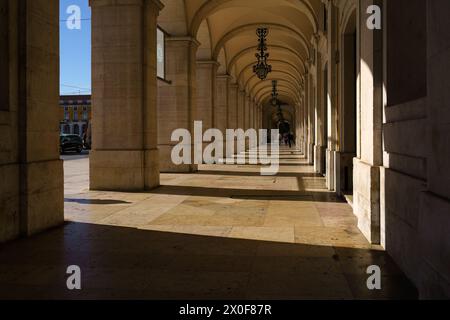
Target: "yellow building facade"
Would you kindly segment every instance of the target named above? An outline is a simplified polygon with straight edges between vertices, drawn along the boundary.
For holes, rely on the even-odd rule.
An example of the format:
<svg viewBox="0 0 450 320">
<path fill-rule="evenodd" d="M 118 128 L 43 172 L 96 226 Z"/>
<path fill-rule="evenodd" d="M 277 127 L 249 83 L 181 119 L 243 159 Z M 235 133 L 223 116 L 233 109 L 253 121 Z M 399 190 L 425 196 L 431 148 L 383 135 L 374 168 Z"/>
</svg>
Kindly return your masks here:
<svg viewBox="0 0 450 320">
<path fill-rule="evenodd" d="M 91 105 L 91 95 L 65 95 L 60 97 L 59 105 L 60 105 L 59 115 L 60 121 L 60 132 L 63 134 L 76 134 L 82 136 L 88 129 L 92 114 Z"/>
</svg>

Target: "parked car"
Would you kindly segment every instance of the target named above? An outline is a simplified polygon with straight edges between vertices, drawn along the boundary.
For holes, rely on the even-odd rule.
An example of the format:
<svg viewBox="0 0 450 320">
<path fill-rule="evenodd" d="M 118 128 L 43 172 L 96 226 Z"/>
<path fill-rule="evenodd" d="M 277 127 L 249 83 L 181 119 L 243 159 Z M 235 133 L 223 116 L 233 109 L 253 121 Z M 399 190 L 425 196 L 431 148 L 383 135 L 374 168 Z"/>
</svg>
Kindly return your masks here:
<svg viewBox="0 0 450 320">
<path fill-rule="evenodd" d="M 77 135 L 69 134 L 61 134 L 60 137 L 60 153 L 64 154 L 65 152 L 69 151 L 73 151 L 77 153 L 81 153 L 83 149 L 83 141 L 81 137 Z"/>
</svg>

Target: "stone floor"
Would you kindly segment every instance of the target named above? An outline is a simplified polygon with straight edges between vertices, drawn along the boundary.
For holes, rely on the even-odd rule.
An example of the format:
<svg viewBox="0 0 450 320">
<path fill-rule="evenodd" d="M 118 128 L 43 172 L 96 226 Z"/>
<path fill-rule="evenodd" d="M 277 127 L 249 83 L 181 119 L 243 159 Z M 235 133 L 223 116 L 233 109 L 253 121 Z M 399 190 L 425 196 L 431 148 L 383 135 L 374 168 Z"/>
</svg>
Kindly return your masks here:
<svg viewBox="0 0 450 320">
<path fill-rule="evenodd" d="M 260 176 L 258 165 L 203 165 L 197 174 L 161 174 L 161 188 L 146 193 L 88 192 L 88 157 L 78 157 L 73 160 L 65 159 L 65 208 L 66 222 L 64 226 L 33 237 L 0 246 L 0 298 L 63 299 L 335 299 L 413 299 L 417 297 L 416 291 L 382 248 L 371 246 L 356 227 L 356 221 L 348 204 L 325 190 L 324 178 L 315 174 L 299 152 L 281 149 L 280 173 L 275 176 Z M 66 289 L 66 268 L 70 265 L 79 265 L 82 271 L 82 291 L 70 291 Z M 368 291 L 366 267 L 376 264 L 382 269 L 382 291 Z"/>
</svg>

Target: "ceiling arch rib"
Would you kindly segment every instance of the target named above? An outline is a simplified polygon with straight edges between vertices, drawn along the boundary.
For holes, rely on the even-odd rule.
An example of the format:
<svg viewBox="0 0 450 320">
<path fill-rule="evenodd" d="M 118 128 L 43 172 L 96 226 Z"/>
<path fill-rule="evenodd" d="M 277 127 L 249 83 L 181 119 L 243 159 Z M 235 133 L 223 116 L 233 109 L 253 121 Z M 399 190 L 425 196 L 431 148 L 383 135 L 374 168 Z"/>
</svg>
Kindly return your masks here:
<svg viewBox="0 0 450 320">
<path fill-rule="evenodd" d="M 265 83 L 263 84 L 259 83 L 255 86 L 252 89 L 252 95 L 256 97 L 258 97 L 263 93 L 268 92 L 272 93 L 272 88 L 271 81 L 269 85 L 269 83 Z M 299 97 L 298 92 L 294 86 L 290 85 L 288 81 L 282 79 L 278 79 L 278 89 L 289 89 L 296 98 L 298 98 Z"/>
<path fill-rule="evenodd" d="M 190 4 L 187 6 L 191 8 L 188 13 L 188 19 L 190 22 L 190 31 L 192 36 L 196 36 L 197 32 L 202 21 L 209 16 L 223 9 L 231 7 L 239 7 L 262 8 L 266 7 L 273 8 L 273 0 L 204 0 L 202 3 L 197 0 L 185 0 Z M 289 8 L 292 10 L 296 10 L 306 17 L 313 32 L 316 33 L 319 25 L 317 16 L 309 1 L 305 0 L 282 0 L 277 4 L 276 8 L 284 7 Z M 194 2 L 197 3 L 197 7 L 195 8 Z"/>
<path fill-rule="evenodd" d="M 278 91 L 277 91 L 280 96 L 281 92 L 291 97 L 291 99 L 295 101 L 299 101 L 299 97 L 298 96 L 293 89 L 289 87 L 284 85 L 280 85 Z M 272 98 L 272 90 L 268 87 L 263 87 L 258 94 L 259 95 L 255 97 L 255 100 L 259 102 L 263 100 L 266 96 L 269 96 L 271 100 Z"/>
<path fill-rule="evenodd" d="M 212 41 L 211 36 L 210 25 L 208 19 L 205 19 L 200 26 L 200 27 L 197 34 L 197 40 L 198 40 L 200 44 L 198 48 L 197 49 L 196 56 L 197 60 L 212 60 Z M 215 57 L 215 60 L 217 60 L 217 57 Z"/>
<path fill-rule="evenodd" d="M 283 91 L 282 90 L 279 94 L 279 100 L 284 103 L 295 106 L 297 103 L 297 102 L 290 94 Z M 257 103 L 264 106 L 270 104 L 271 94 L 269 93 L 265 93 L 258 101 L 257 99 Z"/>
<path fill-rule="evenodd" d="M 268 27 L 273 38 L 269 40 L 268 51 L 270 55 L 269 62 L 273 67 L 273 72 L 269 77 L 279 80 L 279 88 L 280 96 L 284 95 L 292 101 L 301 101 L 301 92 L 307 70 L 306 63 L 311 53 L 309 39 L 318 31 L 318 16 L 322 7 L 321 0 L 279 0 L 275 5 L 273 0 L 173 0 L 178 2 L 183 2 L 190 34 L 201 42 L 197 58 L 201 60 L 208 59 L 220 61 L 219 74 L 228 74 L 255 99 L 261 100 L 269 97 L 272 89 L 270 80 L 265 84 L 260 82 L 253 73 L 252 68 L 256 61 L 257 41 L 254 32 L 257 27 Z M 172 0 L 163 0 L 168 3 Z"/>
<path fill-rule="evenodd" d="M 277 70 L 273 70 L 271 74 L 270 78 L 266 79 L 267 80 L 262 81 L 254 74 L 248 79 L 245 85 L 245 89 L 246 87 L 251 94 L 253 92 L 254 88 L 260 84 L 264 84 L 272 86 L 272 80 L 282 81 L 286 81 L 294 88 L 295 88 L 300 91 L 301 89 L 300 83 L 296 82 L 298 81 L 288 73 L 284 71 Z M 270 80 L 270 83 L 265 83 Z"/>
<path fill-rule="evenodd" d="M 304 72 L 306 72 L 306 67 L 303 58 L 298 53 L 293 50 L 283 46 L 276 45 L 269 45 L 268 48 L 268 52 L 271 53 L 275 52 L 279 50 L 280 51 L 288 52 L 303 68 Z M 227 69 L 230 70 L 238 60 L 242 58 L 243 56 L 251 54 L 253 57 L 252 59 L 254 60 L 254 55 L 257 49 L 257 46 L 252 46 L 245 48 L 235 55 L 230 58 L 232 59 L 229 60 Z"/>
<path fill-rule="evenodd" d="M 253 24 L 248 24 L 237 27 L 225 34 L 217 43 L 214 48 L 213 53 L 213 57 L 217 57 L 218 54 L 222 48 L 227 42 L 243 33 L 252 32 L 253 34 L 255 30 L 260 27 L 266 27 L 270 30 L 276 30 L 288 33 L 295 36 L 297 41 L 302 45 L 304 50 L 309 54 L 309 46 L 305 36 L 300 32 L 290 27 L 281 24 L 271 23 L 251 23 Z"/>
<path fill-rule="evenodd" d="M 270 64 L 275 68 L 280 70 L 283 69 L 290 72 L 291 75 L 296 77 L 295 78 L 300 82 L 303 77 L 299 69 L 293 64 L 287 61 L 279 60 L 273 60 L 269 59 L 268 62 Z M 237 77 L 237 81 L 239 81 L 243 78 L 245 73 L 253 73 L 253 66 L 257 63 L 254 61 L 245 66 L 241 71 Z"/>
<path fill-rule="evenodd" d="M 308 60 L 309 55 L 309 51 L 304 48 L 294 35 L 287 33 L 283 31 L 273 31 L 273 29 L 271 33 L 269 29 L 269 34 L 266 39 L 267 45 L 276 46 L 281 46 L 290 49 L 294 51 L 304 60 Z M 253 32 L 251 31 L 242 32 L 230 39 L 224 46 L 230 51 L 234 52 L 239 51 L 245 46 L 258 45 L 258 38 L 256 34 L 253 29 Z"/>
<path fill-rule="evenodd" d="M 224 49 L 222 49 L 216 60 L 219 64 L 219 66 L 217 72 L 218 75 L 224 75 L 228 73 L 226 68 L 227 64 L 227 60 L 226 53 Z"/>
<path fill-rule="evenodd" d="M 294 106 L 298 104 L 298 102 L 287 93 L 283 92 L 280 92 L 279 100 L 282 102 L 282 105 L 286 105 L 286 104 Z M 270 98 L 271 100 L 270 93 L 265 93 L 257 102 L 257 103 L 264 106 L 270 104 Z"/>
</svg>

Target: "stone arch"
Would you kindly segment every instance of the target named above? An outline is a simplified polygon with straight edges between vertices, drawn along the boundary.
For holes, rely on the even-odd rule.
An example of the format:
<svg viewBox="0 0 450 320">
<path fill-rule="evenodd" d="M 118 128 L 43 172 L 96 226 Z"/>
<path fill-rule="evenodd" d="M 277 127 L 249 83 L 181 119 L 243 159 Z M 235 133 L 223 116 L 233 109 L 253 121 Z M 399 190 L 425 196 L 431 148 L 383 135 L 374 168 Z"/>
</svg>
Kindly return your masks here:
<svg viewBox="0 0 450 320">
<path fill-rule="evenodd" d="M 237 27 L 223 35 L 221 39 L 217 43 L 213 51 L 213 56 L 216 57 L 220 51 L 226 44 L 230 40 L 239 35 L 243 33 L 251 31 L 252 32 L 258 28 L 262 26 L 269 28 L 271 30 L 278 30 L 295 35 L 295 36 L 299 43 L 301 43 L 305 51 L 309 53 L 309 48 L 308 41 L 303 33 L 291 27 L 276 23 L 251 23 L 253 24 L 248 24 Z"/>
<path fill-rule="evenodd" d="M 213 60 L 212 53 L 212 42 L 210 29 L 210 25 L 208 19 L 205 19 L 201 24 L 198 31 L 196 35 L 196 38 L 199 43 L 196 54 L 196 59 L 206 61 Z"/>
<path fill-rule="evenodd" d="M 225 50 L 222 48 L 216 59 L 219 64 L 217 72 L 218 75 L 223 75 L 228 74 L 228 71 L 226 67 L 227 65 L 227 58 Z"/>
<path fill-rule="evenodd" d="M 263 3 L 267 4 L 271 1 L 257 0 L 212 0 L 208 1 L 205 1 L 197 10 L 190 23 L 190 31 L 194 36 L 197 32 L 202 20 L 212 14 L 224 8 L 234 6 L 242 7 L 246 5 L 252 7 L 257 7 L 257 5 L 261 6 Z M 306 17 L 312 28 L 313 32 L 317 32 L 319 23 L 318 24 L 318 19 L 310 3 L 305 0 L 284 0 L 278 6 L 284 5 L 293 9 L 295 9 L 300 13 Z"/>
</svg>

